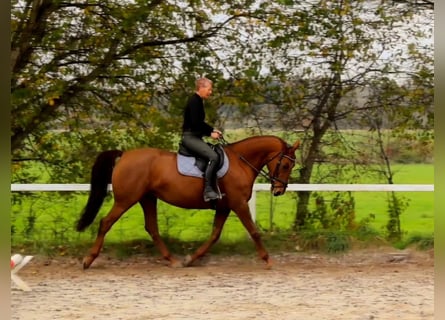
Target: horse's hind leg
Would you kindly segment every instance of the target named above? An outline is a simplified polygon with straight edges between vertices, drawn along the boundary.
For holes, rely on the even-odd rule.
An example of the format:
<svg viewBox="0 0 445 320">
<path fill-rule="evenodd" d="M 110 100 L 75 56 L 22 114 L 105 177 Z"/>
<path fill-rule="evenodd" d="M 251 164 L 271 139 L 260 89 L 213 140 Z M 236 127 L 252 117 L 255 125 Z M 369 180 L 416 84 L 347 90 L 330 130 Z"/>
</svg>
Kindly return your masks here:
<svg viewBox="0 0 445 320">
<path fill-rule="evenodd" d="M 97 236 L 94 244 L 90 251 L 89 255 L 83 259 L 83 268 L 85 269 L 89 268 L 92 263 L 98 256 L 103 246 L 104 240 L 106 233 L 110 230 L 112 226 L 132 205 L 123 206 L 120 204 L 115 202 L 109 213 L 105 217 L 101 219 Z"/>
<path fill-rule="evenodd" d="M 149 195 L 145 195 L 140 201 L 142 207 L 144 212 L 145 224 L 145 228 L 151 237 L 154 243 L 157 247 L 163 257 L 170 262 L 170 266 L 175 267 L 182 267 L 182 263 L 176 259 L 172 256 L 164 242 L 160 236 L 158 228 L 157 215 L 157 198 L 153 196 Z"/>
<path fill-rule="evenodd" d="M 197 249 L 193 255 L 189 255 L 185 258 L 184 262 L 184 266 L 189 266 L 195 261 L 201 257 L 205 255 L 205 254 L 219 239 L 224 225 L 231 210 L 227 208 L 222 209 L 218 208 L 215 213 L 213 225 L 213 230 L 209 240 L 202 245 Z"/>
</svg>

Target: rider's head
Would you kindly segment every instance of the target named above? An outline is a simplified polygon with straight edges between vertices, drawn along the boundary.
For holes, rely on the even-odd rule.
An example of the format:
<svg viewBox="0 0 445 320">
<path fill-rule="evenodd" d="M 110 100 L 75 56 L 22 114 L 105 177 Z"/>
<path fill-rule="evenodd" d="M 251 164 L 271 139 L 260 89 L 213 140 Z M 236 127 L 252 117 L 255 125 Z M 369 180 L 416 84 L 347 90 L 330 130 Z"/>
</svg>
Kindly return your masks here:
<svg viewBox="0 0 445 320">
<path fill-rule="evenodd" d="M 207 99 L 212 93 L 213 82 L 209 79 L 204 77 L 197 79 L 196 84 L 196 93 L 203 99 Z"/>
</svg>

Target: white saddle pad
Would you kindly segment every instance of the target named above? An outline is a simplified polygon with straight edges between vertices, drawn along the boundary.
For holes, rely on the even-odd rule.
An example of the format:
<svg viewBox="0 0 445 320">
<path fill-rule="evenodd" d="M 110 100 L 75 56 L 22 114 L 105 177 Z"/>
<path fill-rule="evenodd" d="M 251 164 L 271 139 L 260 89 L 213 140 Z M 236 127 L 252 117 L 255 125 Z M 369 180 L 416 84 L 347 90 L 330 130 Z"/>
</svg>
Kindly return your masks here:
<svg viewBox="0 0 445 320">
<path fill-rule="evenodd" d="M 203 172 L 195 164 L 195 157 L 191 157 L 182 155 L 177 153 L 177 166 L 179 173 L 188 176 L 192 176 L 196 177 L 203 178 Z M 229 161 L 227 156 L 225 152 L 223 152 L 224 156 L 224 161 L 223 165 L 217 172 L 217 178 L 221 178 L 227 173 L 229 166 Z"/>
</svg>

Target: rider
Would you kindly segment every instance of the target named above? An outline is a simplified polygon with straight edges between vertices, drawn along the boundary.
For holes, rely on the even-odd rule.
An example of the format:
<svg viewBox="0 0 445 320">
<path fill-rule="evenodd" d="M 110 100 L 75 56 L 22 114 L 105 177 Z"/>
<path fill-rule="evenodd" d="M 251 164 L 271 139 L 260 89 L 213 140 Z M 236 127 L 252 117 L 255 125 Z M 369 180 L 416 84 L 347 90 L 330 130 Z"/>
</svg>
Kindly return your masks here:
<svg viewBox="0 0 445 320">
<path fill-rule="evenodd" d="M 196 80 L 195 92 L 188 100 L 183 115 L 182 138 L 181 143 L 195 155 L 205 158 L 208 162 L 205 170 L 204 177 L 205 184 L 204 191 L 204 202 L 220 198 L 218 194 L 213 188 L 212 183 L 212 179 L 215 173 L 218 157 L 217 153 L 201 138 L 204 136 L 209 136 L 214 139 L 220 138 L 222 134 L 221 131 L 213 127 L 205 122 L 205 113 L 203 100 L 207 99 L 212 93 L 213 82 L 207 78 L 203 77 Z"/>
</svg>

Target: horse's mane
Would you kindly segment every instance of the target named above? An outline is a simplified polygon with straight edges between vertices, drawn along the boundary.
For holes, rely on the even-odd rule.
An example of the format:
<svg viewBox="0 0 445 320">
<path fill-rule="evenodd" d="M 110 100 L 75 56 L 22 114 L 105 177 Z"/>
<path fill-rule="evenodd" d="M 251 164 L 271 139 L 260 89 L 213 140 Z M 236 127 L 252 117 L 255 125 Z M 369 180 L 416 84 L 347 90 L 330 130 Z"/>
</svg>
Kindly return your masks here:
<svg viewBox="0 0 445 320">
<path fill-rule="evenodd" d="M 279 142 L 284 146 L 287 146 L 287 143 L 281 138 L 277 136 L 271 135 L 259 135 L 257 136 L 253 136 L 245 138 L 241 140 L 230 143 L 227 145 L 234 145 L 241 144 L 245 142 L 255 142 L 255 140 L 261 140 L 268 139 L 275 140 Z"/>
</svg>

